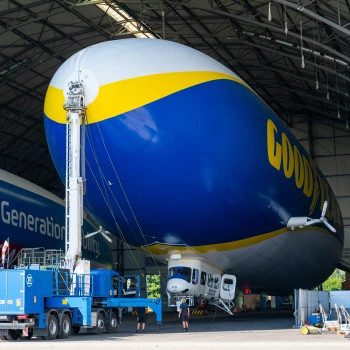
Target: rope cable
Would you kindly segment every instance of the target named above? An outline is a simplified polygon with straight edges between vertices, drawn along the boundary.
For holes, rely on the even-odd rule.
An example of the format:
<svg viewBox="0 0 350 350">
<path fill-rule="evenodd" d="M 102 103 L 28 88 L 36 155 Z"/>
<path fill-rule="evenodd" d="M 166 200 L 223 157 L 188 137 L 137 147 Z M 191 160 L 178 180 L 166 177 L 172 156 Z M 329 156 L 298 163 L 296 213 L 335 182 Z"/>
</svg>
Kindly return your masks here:
<svg viewBox="0 0 350 350">
<path fill-rule="evenodd" d="M 115 197 L 113 192 L 110 187 L 111 186 L 107 186 L 107 187 L 109 190 L 121 213 L 123 217 L 127 223 L 130 229 L 134 234 L 140 245 L 141 245 L 141 243 L 138 238 L 132 227 L 126 217 L 119 203 Z M 104 174 L 100 166 L 99 165 L 96 154 L 94 151 L 94 157 L 96 161 L 98 167 L 100 171 L 101 176 L 106 184 L 108 184 L 108 181 L 104 175 Z M 89 144 L 90 142 L 90 147 L 94 147 L 91 144 L 90 140 L 88 137 Z M 110 202 L 110 207 L 112 207 L 112 205 Z M 107 193 L 106 194 L 107 196 Z"/>
<path fill-rule="evenodd" d="M 135 261 L 143 277 L 145 277 L 141 268 L 129 245 L 125 238 L 125 237 L 122 231 L 115 218 L 115 216 L 113 210 L 108 204 L 108 202 L 105 197 L 103 193 L 96 177 L 87 159 L 86 161 L 91 172 L 100 191 L 103 198 L 106 203 L 111 215 L 115 222 L 115 224 L 122 239 L 125 244 L 126 244 L 129 251 L 129 252 Z"/>
<path fill-rule="evenodd" d="M 85 159 L 98 187 L 105 202 L 107 206 L 118 230 L 118 232 L 126 246 L 127 246 L 129 252 L 135 261 L 140 271 L 142 276 L 145 277 L 143 272 L 127 241 L 117 221 L 111 205 L 109 199 L 108 194 L 105 188 L 103 179 L 102 178 L 104 176 L 101 168 L 98 162 L 96 151 L 93 143 L 92 136 L 90 128 L 90 125 L 87 119 L 87 124 L 86 122 L 87 127 L 86 129 L 90 135 L 91 139 L 91 142 L 88 134 L 88 141 L 90 145 L 91 149 L 99 170 L 103 186 L 103 187 L 105 191 L 105 196 L 94 173 L 90 164 L 87 159 L 88 158 Z"/>
<path fill-rule="evenodd" d="M 121 189 L 127 202 L 134 219 L 141 234 L 147 247 L 148 243 L 144 235 L 139 223 L 133 210 L 130 202 L 122 184 L 119 176 L 116 170 L 107 148 L 102 134 L 98 123 L 97 127 L 99 131 L 101 138 L 103 144 L 107 155 L 109 160 L 111 164 L 117 179 Z M 158 265 L 150 249 L 142 248 L 145 250 L 150 254 L 156 267 L 158 270 L 159 275 L 161 276 L 161 273 Z"/>
</svg>

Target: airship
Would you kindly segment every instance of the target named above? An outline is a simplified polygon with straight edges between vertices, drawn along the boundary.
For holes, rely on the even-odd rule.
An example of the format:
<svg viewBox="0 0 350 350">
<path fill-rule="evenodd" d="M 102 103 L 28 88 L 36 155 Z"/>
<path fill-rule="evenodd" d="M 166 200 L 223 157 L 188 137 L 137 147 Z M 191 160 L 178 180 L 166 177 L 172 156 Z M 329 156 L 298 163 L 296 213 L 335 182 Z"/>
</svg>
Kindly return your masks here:
<svg viewBox="0 0 350 350">
<path fill-rule="evenodd" d="M 9 247 L 5 255 L 7 262 L 2 261 L 0 266 L 11 267 L 17 264 L 18 255 L 22 248 L 39 248 L 37 252 L 45 250 L 65 250 L 65 206 L 63 200 L 42 188 L 24 179 L 0 169 L 0 248 L 2 248 L 4 241 L 8 241 Z M 109 268 L 113 268 L 113 256 L 110 248 L 104 239 L 100 235 L 82 239 L 82 252 L 83 258 L 91 260 L 91 265 L 95 268 L 100 268 L 104 267 Z M 96 232 L 95 223 L 90 222 L 85 214 L 83 225 L 83 230 L 86 234 Z"/>
<path fill-rule="evenodd" d="M 169 275 L 168 290 L 173 287 L 179 295 L 198 287 L 202 295 L 217 295 L 222 274 L 237 276 L 237 288 L 246 288 L 275 295 L 290 295 L 294 288 L 314 288 L 323 282 L 333 271 L 339 262 L 343 248 L 344 234 L 341 212 L 331 187 L 313 160 L 277 115 L 244 80 L 225 66 L 205 54 L 183 45 L 165 40 L 135 38 L 105 42 L 85 48 L 64 62 L 53 77 L 47 91 L 44 107 L 45 133 L 52 158 L 63 183 L 65 178 L 66 111 L 62 108 L 72 81 L 80 81 L 84 87 L 86 111 L 86 146 L 85 153 L 87 190 L 84 199 L 84 209 L 106 229 L 113 232 L 129 246 L 137 247 L 158 260 L 169 261 Z M 182 276 L 176 283 L 172 282 L 179 271 Z"/>
</svg>

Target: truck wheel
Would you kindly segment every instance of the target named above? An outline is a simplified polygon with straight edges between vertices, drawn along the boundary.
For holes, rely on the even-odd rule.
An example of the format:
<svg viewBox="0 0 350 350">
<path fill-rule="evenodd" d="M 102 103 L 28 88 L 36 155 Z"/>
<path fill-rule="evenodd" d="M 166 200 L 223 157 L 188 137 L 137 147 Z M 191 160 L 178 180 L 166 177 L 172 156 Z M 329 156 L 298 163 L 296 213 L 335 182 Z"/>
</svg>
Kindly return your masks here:
<svg viewBox="0 0 350 350">
<path fill-rule="evenodd" d="M 7 340 L 6 336 L 0 336 L 0 340 Z"/>
<path fill-rule="evenodd" d="M 72 331 L 73 329 L 74 334 L 78 334 L 80 331 L 80 326 L 72 326 Z"/>
<path fill-rule="evenodd" d="M 106 327 L 106 333 L 110 334 L 112 333 L 116 333 L 117 331 L 117 326 L 118 322 L 116 314 L 113 311 L 111 314 L 111 318 L 110 322 Z"/>
<path fill-rule="evenodd" d="M 18 331 L 14 330 L 9 330 L 8 335 L 7 337 L 6 335 L 7 340 L 11 340 L 15 341 L 16 340 L 20 337 L 20 333 Z"/>
<path fill-rule="evenodd" d="M 98 314 L 98 315 L 96 327 L 96 334 L 102 334 L 104 332 L 105 324 L 105 318 L 103 314 L 101 313 Z"/>
<path fill-rule="evenodd" d="M 47 336 L 42 337 L 46 340 L 53 340 L 57 338 L 58 332 L 58 321 L 56 316 L 51 314 L 48 319 L 48 326 L 47 324 L 48 332 L 48 336 Z"/>
<path fill-rule="evenodd" d="M 70 317 L 66 314 L 65 313 L 62 317 L 61 326 L 61 332 L 58 336 L 59 339 L 65 339 L 69 337 L 71 332 L 71 322 Z"/>
</svg>

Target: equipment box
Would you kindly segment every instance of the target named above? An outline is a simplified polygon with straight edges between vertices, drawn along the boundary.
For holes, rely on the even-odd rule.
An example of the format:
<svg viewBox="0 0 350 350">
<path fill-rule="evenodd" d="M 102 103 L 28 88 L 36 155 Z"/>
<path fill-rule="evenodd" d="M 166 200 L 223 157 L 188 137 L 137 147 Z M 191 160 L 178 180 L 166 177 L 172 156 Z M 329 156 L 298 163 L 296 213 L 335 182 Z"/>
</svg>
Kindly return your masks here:
<svg viewBox="0 0 350 350">
<path fill-rule="evenodd" d="M 13 315 L 36 314 L 44 312 L 44 297 L 51 297 L 53 289 L 52 282 L 53 276 L 52 271 L 35 270 L 25 269 L 12 269 L 10 270 L 0 270 L 0 315 Z"/>
</svg>

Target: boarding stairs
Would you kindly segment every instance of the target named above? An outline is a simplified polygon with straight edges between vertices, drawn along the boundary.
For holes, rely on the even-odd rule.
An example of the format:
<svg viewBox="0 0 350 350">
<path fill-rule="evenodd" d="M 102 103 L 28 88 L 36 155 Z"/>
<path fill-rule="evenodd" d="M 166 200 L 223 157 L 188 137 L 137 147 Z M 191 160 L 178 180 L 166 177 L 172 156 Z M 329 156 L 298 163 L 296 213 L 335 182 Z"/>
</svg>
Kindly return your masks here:
<svg viewBox="0 0 350 350">
<path fill-rule="evenodd" d="M 329 320 L 329 315 L 327 315 L 324 309 L 320 303 L 320 312 L 322 316 L 323 324 L 322 330 L 330 330 L 339 331 L 340 327 L 340 326 L 342 323 L 342 318 L 338 307 L 335 303 L 335 310 L 337 314 L 337 320 Z"/>
<path fill-rule="evenodd" d="M 341 311 L 343 315 L 345 321 L 345 325 L 343 325 L 341 326 L 341 330 L 344 332 L 347 337 L 350 335 L 350 316 L 348 312 L 344 306 L 342 304 L 341 307 Z"/>
<path fill-rule="evenodd" d="M 231 316 L 233 315 L 233 313 L 232 311 L 234 307 L 234 302 L 231 300 L 224 300 L 220 298 L 217 299 L 212 301 L 208 304 L 215 306 L 220 309 L 226 312 Z"/>
</svg>

